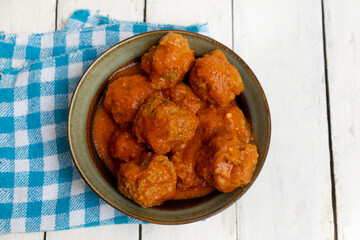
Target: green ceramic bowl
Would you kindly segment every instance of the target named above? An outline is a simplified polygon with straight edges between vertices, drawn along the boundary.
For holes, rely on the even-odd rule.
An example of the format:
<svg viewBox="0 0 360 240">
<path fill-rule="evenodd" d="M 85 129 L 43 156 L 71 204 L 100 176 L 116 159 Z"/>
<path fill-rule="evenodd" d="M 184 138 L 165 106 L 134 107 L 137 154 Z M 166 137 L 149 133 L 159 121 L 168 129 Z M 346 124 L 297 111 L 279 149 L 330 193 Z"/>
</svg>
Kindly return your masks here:
<svg viewBox="0 0 360 240">
<path fill-rule="evenodd" d="M 149 48 L 157 43 L 159 39 L 170 31 L 162 30 L 141 34 L 125 40 L 112 47 L 95 60 L 82 77 L 74 93 L 69 110 L 68 121 L 68 139 L 71 153 L 75 164 L 83 178 L 96 194 L 113 207 L 126 214 L 144 221 L 162 224 L 180 224 L 192 222 L 207 218 L 227 208 L 243 195 L 256 179 L 264 163 L 269 146 L 270 138 L 270 114 L 266 98 L 259 82 L 253 73 L 243 60 L 227 47 L 207 37 L 194 33 L 182 31 L 172 31 L 180 34 L 187 39 L 197 58 L 215 49 L 222 50 L 229 62 L 237 68 L 241 75 L 245 88 L 244 92 L 236 99 L 251 123 L 259 152 L 257 167 L 249 184 L 230 193 L 215 192 L 205 197 L 191 200 L 169 201 L 160 207 L 148 208 L 143 208 L 125 197 L 117 191 L 115 180 L 103 165 L 92 144 L 90 131 L 94 110 L 94 106 L 99 100 L 99 96 L 106 80 L 113 72 L 126 63 L 144 54 Z"/>
</svg>

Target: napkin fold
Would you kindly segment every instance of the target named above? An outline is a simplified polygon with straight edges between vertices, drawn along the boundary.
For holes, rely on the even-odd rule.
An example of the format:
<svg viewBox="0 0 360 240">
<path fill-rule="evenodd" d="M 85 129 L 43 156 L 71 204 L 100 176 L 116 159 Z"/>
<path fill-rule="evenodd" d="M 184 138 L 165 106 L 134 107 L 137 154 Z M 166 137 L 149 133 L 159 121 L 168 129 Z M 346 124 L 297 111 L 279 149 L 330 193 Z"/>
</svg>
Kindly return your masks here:
<svg viewBox="0 0 360 240">
<path fill-rule="evenodd" d="M 78 10 L 70 17 L 65 30 L 42 34 L 8 34 L 0 31 L 0 233 L 49 231 L 112 224 L 138 223 L 142 222 L 117 211 L 102 200 L 88 187 L 78 172 L 72 161 L 67 142 L 67 120 L 68 108 L 72 94 L 81 76 L 88 67 L 100 54 L 113 45 L 131 36 L 148 31 L 162 29 L 177 29 L 195 32 L 206 35 L 208 31 L 207 25 L 180 26 L 120 21 L 85 10 Z"/>
</svg>

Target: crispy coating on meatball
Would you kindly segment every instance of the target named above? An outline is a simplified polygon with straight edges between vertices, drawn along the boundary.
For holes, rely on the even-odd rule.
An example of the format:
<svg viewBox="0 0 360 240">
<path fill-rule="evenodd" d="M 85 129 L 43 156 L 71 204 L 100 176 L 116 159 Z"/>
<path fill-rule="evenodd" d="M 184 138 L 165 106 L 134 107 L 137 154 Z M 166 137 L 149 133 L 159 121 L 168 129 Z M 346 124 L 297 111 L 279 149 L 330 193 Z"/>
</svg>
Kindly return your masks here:
<svg viewBox="0 0 360 240">
<path fill-rule="evenodd" d="M 133 131 L 137 137 L 139 142 L 143 142 L 152 148 L 155 153 L 164 154 L 170 151 L 174 147 L 179 144 L 185 143 L 192 139 L 195 133 L 196 128 L 198 127 L 199 121 L 195 114 L 189 110 L 180 108 L 172 101 L 164 98 L 159 95 L 150 98 L 142 105 L 138 112 L 134 122 Z"/>
<path fill-rule="evenodd" d="M 252 177 L 253 172 L 256 166 L 258 155 L 256 146 L 249 143 L 243 144 L 235 134 L 222 133 L 212 138 L 209 145 L 203 148 L 198 155 L 198 164 L 196 168 L 197 172 L 208 182 L 218 190 L 224 192 L 230 192 L 249 183 Z"/>
<path fill-rule="evenodd" d="M 141 66 L 146 73 L 148 73 L 153 87 L 158 90 L 170 88 L 174 86 L 179 82 L 182 81 L 186 73 L 188 72 L 195 61 L 194 52 L 195 51 L 191 50 L 187 40 L 179 34 L 174 33 L 170 32 L 167 35 L 160 39 L 158 46 L 153 46 L 147 53 L 142 56 L 141 62 Z"/>
<path fill-rule="evenodd" d="M 133 134 L 132 132 L 128 131 L 116 130 L 118 131 L 113 132 L 112 136 L 111 136 L 109 149 L 110 155 L 112 158 L 117 160 L 120 162 L 127 162 L 131 160 L 138 160 L 144 152 L 145 152 L 146 148 L 143 144 L 137 142 L 137 140 Z"/>
<path fill-rule="evenodd" d="M 189 86 L 183 83 L 178 83 L 174 88 L 170 89 L 170 93 L 169 94 L 172 101 L 173 101 L 179 106 L 183 108 L 187 108 L 195 113 L 200 109 L 205 108 L 206 104 L 206 102 L 202 101 L 192 90 Z"/>
<path fill-rule="evenodd" d="M 171 161 L 164 155 L 159 155 L 150 153 L 146 153 L 144 157 L 143 161 L 132 161 L 122 164 L 118 172 L 118 190 L 124 195 L 137 203 L 144 208 L 160 205 L 165 201 L 174 197 L 176 188 L 176 174 L 175 169 Z"/>
<path fill-rule="evenodd" d="M 150 84 L 147 80 L 147 78 L 141 75 L 134 75 L 127 77 L 121 77 L 117 79 L 110 83 L 107 89 L 105 98 L 103 103 L 105 107 L 112 115 L 116 123 L 123 125 L 129 125 L 130 122 L 134 120 L 136 114 L 139 108 L 152 93 L 154 91 L 150 88 Z"/>
<path fill-rule="evenodd" d="M 202 58 L 198 58 L 194 66 L 191 70 L 189 81 L 194 92 L 202 99 L 211 103 L 217 103 L 221 105 L 225 105 L 234 100 L 236 95 L 240 94 L 244 89 L 243 83 L 239 73 L 235 67 L 230 64 L 223 53 L 219 50 L 215 50 L 208 54 L 205 54 Z"/>
</svg>

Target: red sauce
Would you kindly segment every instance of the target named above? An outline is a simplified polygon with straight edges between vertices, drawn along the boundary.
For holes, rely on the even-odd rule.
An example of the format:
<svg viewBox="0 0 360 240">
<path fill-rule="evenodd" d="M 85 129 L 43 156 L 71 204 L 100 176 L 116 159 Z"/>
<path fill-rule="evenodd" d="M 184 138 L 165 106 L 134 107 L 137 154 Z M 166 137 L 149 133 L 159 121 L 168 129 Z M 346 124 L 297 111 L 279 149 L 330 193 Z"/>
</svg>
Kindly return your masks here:
<svg viewBox="0 0 360 240">
<path fill-rule="evenodd" d="M 221 51 L 216 50 L 197 60 L 189 75 L 190 86 L 182 81 L 194 63 L 193 51 L 189 47 L 187 41 L 177 34 L 170 34 L 159 41 L 158 47 L 153 47 L 141 59 L 136 59 L 121 67 L 106 80 L 107 87 L 95 112 L 92 127 L 92 138 L 96 151 L 107 167 L 118 180 L 118 190 L 124 195 L 144 207 L 156 206 L 167 200 L 179 200 L 203 197 L 214 191 L 229 192 L 245 185 L 250 181 L 257 162 L 258 153 L 253 141 L 250 124 L 233 99 L 244 89 L 241 78 L 235 67 L 231 65 Z"/>
<path fill-rule="evenodd" d="M 94 144 L 97 151 L 99 155 L 113 175 L 116 175 L 118 168 L 117 163 L 110 157 L 109 153 L 109 149 L 110 138 L 112 134 L 117 128 L 117 127 L 111 116 L 106 112 L 102 104 L 100 104 L 96 111 L 93 121 L 93 132 L 92 130 Z"/>
<path fill-rule="evenodd" d="M 110 76 L 107 81 L 110 83 L 111 82 L 116 79 L 120 77 L 136 75 L 138 74 L 143 75 L 145 74 L 143 70 L 141 68 L 140 59 L 136 59 L 132 61 L 131 61 L 123 66 L 121 67 Z"/>
<path fill-rule="evenodd" d="M 174 200 L 180 200 L 196 198 L 208 195 L 209 194 L 215 190 L 213 187 L 209 186 L 195 186 L 197 187 L 192 187 L 185 190 L 184 190 L 177 188 L 176 191 L 175 195 Z"/>
</svg>

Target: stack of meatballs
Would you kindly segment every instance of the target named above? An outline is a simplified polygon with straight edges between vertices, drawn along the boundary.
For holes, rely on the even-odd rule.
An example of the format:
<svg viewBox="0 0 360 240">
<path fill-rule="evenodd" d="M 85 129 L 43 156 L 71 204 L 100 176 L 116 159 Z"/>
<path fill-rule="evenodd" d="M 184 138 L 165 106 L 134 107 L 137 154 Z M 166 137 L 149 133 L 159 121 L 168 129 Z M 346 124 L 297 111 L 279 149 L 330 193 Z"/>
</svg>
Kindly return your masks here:
<svg viewBox="0 0 360 240">
<path fill-rule="evenodd" d="M 245 185 L 251 180 L 258 158 L 257 148 L 254 144 L 250 126 L 243 113 L 236 104 L 234 100 L 244 89 L 241 77 L 236 68 L 230 64 L 220 50 L 215 50 L 195 60 L 194 52 L 190 47 L 187 40 L 178 34 L 170 32 L 160 40 L 157 46 L 153 46 L 141 59 L 141 67 L 146 74 L 121 77 L 113 81 L 108 85 L 103 102 L 105 108 L 119 127 L 112 135 L 109 150 L 111 157 L 120 162 L 117 174 L 119 191 L 143 207 L 150 207 L 160 205 L 166 200 L 186 198 L 180 194 L 193 190 L 193 197 L 204 195 L 216 189 L 222 192 L 228 192 Z M 196 193 L 196 189 L 206 189 Z M 189 85 L 183 81 L 188 79 Z"/>
</svg>

